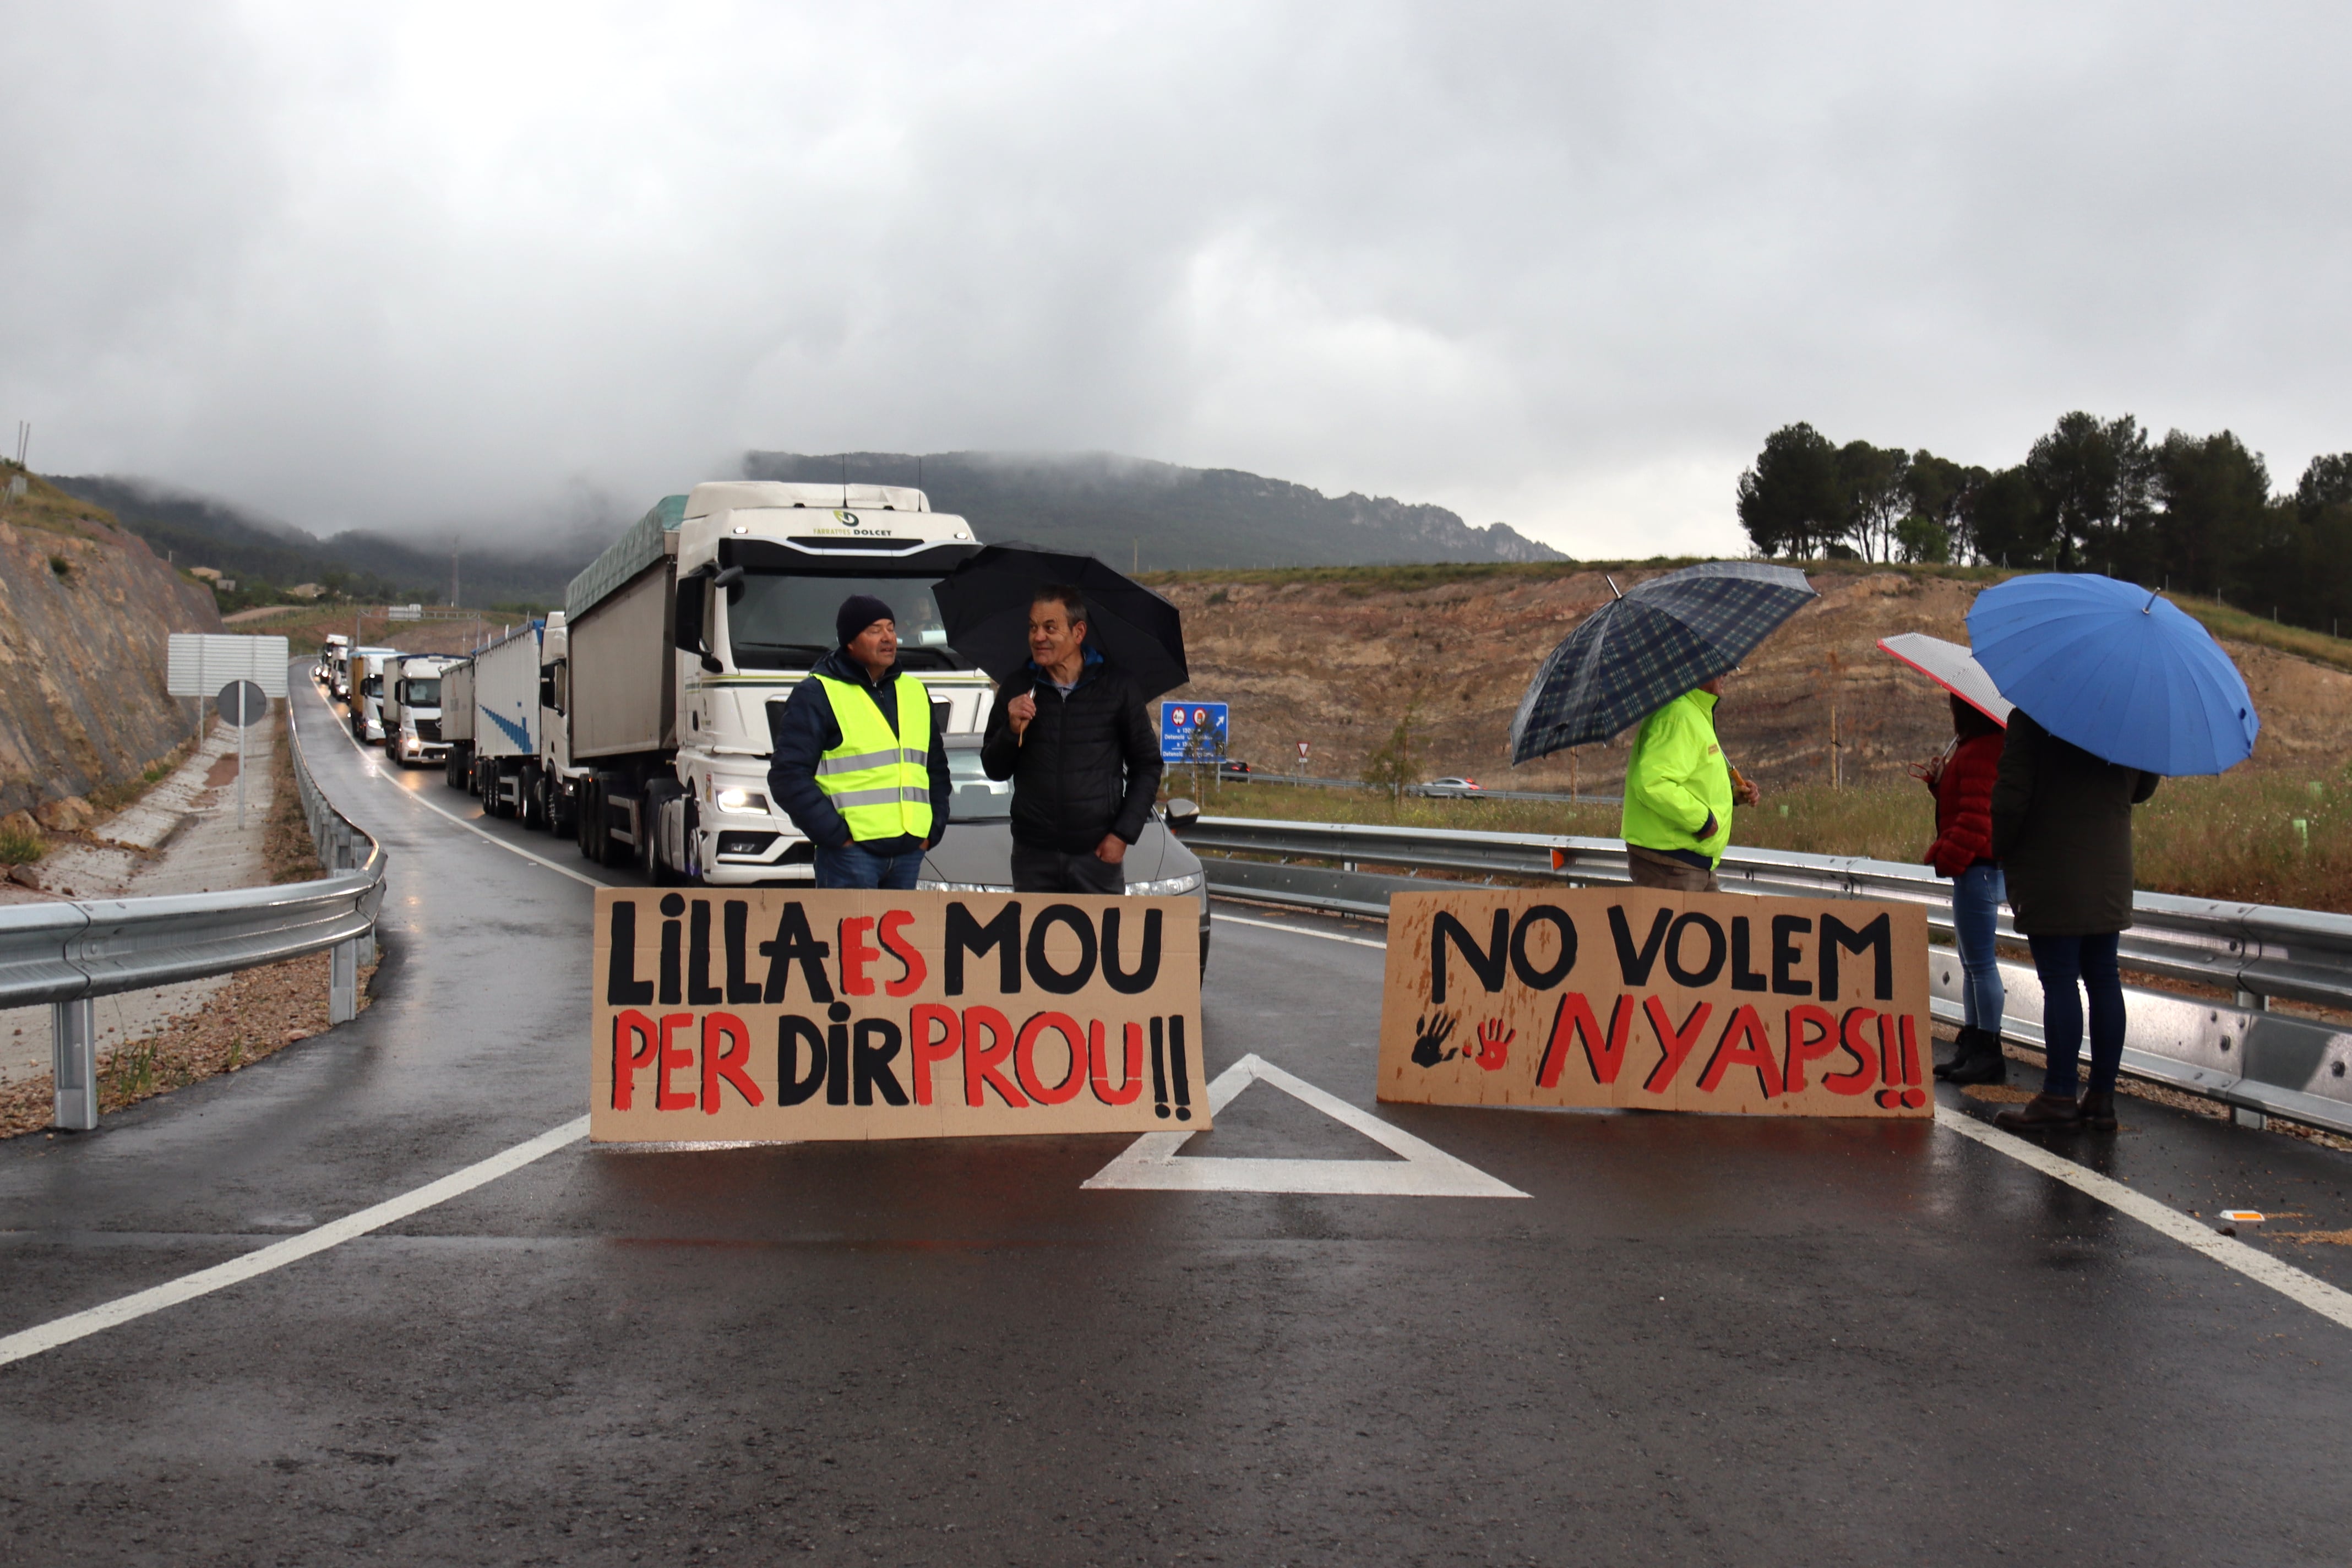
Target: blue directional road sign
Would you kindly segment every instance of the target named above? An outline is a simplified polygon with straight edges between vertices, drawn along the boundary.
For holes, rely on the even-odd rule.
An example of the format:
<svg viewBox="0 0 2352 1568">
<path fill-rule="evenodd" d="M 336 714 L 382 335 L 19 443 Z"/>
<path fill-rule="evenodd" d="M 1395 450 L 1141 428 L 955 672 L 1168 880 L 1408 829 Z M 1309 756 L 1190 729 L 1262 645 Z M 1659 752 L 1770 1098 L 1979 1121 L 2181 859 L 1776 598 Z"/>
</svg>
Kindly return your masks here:
<svg viewBox="0 0 2352 1568">
<path fill-rule="evenodd" d="M 1171 763 L 1218 762 L 1227 752 L 1229 705 L 1223 702 L 1184 702 L 1169 700 L 1161 702 L 1160 737 L 1163 762 Z"/>
</svg>

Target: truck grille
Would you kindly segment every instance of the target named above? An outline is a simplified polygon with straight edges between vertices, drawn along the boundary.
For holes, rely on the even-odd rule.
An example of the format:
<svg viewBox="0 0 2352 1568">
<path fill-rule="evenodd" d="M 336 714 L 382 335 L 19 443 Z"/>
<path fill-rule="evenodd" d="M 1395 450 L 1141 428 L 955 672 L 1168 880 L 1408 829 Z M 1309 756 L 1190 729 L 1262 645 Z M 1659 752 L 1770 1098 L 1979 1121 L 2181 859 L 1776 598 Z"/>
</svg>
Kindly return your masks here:
<svg viewBox="0 0 2352 1568">
<path fill-rule="evenodd" d="M 438 743 L 442 739 L 442 729 L 439 720 L 421 719 L 416 721 L 416 732 L 420 740 Z"/>
</svg>

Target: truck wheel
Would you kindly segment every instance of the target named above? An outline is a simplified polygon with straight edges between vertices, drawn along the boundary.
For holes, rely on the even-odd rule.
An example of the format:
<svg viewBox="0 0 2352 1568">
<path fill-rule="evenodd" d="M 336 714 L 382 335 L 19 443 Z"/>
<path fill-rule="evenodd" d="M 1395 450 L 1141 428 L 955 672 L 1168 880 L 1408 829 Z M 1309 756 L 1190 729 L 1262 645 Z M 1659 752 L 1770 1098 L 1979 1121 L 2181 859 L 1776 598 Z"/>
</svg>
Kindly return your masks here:
<svg viewBox="0 0 2352 1568">
<path fill-rule="evenodd" d="M 656 780 L 647 784 L 641 797 L 639 839 L 636 858 L 638 871 L 653 886 L 671 886 L 684 880 L 677 869 L 669 864 L 664 847 L 663 816 L 670 803 L 683 793 L 675 782 Z"/>
<path fill-rule="evenodd" d="M 541 792 L 540 777 L 536 767 L 526 765 L 520 772 L 519 793 L 521 804 L 520 816 L 524 827 L 534 830 L 543 829 L 547 824 L 544 795 Z"/>
<path fill-rule="evenodd" d="M 460 790 L 465 787 L 469 770 L 469 759 L 461 747 L 453 745 L 446 753 L 445 759 L 445 783 L 451 790 Z"/>
<path fill-rule="evenodd" d="M 602 851 L 597 828 L 602 817 L 602 798 L 597 781 L 592 776 L 579 781 L 575 788 L 574 826 L 576 842 L 583 858 L 593 863 L 600 863 Z"/>
</svg>

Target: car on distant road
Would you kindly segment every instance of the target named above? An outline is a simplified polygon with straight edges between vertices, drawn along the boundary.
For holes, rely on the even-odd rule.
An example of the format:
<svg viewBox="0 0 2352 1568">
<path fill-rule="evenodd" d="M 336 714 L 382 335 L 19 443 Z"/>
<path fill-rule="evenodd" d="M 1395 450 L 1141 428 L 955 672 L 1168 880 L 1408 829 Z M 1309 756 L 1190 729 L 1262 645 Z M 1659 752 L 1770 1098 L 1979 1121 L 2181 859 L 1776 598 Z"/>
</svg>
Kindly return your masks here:
<svg viewBox="0 0 2352 1568">
<path fill-rule="evenodd" d="M 1228 759 L 1219 763 L 1219 777 L 1228 779 L 1246 779 L 1254 775 L 1255 770 L 1248 763 Z"/>
<path fill-rule="evenodd" d="M 1419 786 L 1419 793 L 1426 797 L 1464 798 L 1485 795 L 1483 788 L 1475 780 L 1461 777 L 1446 777 L 1434 780 Z"/>
</svg>

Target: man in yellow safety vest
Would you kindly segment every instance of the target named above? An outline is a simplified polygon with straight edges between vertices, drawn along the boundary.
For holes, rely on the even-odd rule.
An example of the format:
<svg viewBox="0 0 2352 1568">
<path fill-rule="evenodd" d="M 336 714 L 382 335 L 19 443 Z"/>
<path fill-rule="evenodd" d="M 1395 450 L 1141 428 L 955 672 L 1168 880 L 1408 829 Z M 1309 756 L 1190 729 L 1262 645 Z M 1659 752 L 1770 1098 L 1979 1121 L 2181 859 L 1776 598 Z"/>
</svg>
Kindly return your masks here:
<svg viewBox="0 0 2352 1568">
<path fill-rule="evenodd" d="M 811 841 L 817 888 L 913 889 L 927 848 L 937 844 L 948 823 L 951 786 L 943 746 L 926 686 L 896 668 L 898 650 L 894 614 L 880 599 L 863 594 L 848 596 L 835 615 L 839 647 L 819 662 L 782 705 L 769 707 L 772 748 L 769 783 L 774 799 Z"/>
</svg>

